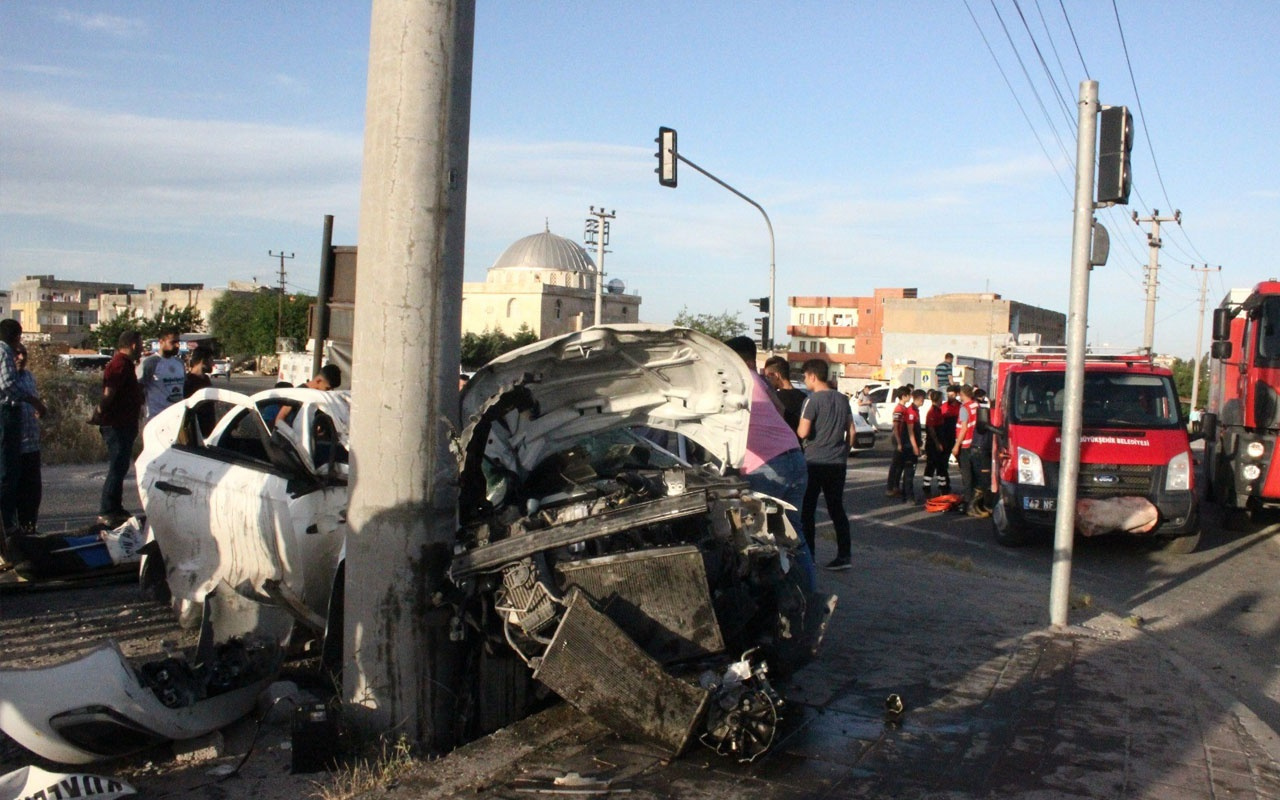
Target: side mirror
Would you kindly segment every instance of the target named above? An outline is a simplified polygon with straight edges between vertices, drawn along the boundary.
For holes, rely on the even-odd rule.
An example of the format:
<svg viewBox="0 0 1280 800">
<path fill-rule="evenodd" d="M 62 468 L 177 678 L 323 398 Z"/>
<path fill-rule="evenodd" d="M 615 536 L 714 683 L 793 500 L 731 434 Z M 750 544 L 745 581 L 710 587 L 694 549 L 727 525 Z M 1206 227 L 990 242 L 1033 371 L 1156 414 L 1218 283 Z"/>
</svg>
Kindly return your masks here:
<svg viewBox="0 0 1280 800">
<path fill-rule="evenodd" d="M 1229 309 L 1223 308 L 1214 309 L 1212 321 L 1212 338 L 1215 342 L 1229 340 L 1230 332 L 1230 326 L 1233 315 Z"/>
<path fill-rule="evenodd" d="M 1224 341 L 1216 340 L 1212 343 L 1210 353 L 1212 358 L 1219 360 L 1227 360 L 1231 358 L 1233 349 L 1231 341 Z"/>
<path fill-rule="evenodd" d="M 1211 442 L 1216 439 L 1216 429 L 1218 422 L 1216 414 L 1204 413 L 1201 415 L 1199 437 Z"/>
</svg>

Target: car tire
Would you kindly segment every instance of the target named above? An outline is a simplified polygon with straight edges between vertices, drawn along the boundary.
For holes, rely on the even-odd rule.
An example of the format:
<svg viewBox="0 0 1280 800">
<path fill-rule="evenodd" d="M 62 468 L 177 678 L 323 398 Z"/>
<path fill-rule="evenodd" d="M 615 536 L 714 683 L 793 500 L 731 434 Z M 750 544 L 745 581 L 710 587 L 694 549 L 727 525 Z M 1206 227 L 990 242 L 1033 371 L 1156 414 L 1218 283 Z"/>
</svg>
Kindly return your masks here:
<svg viewBox="0 0 1280 800">
<path fill-rule="evenodd" d="M 1191 535 L 1159 539 L 1157 545 L 1161 552 L 1180 555 L 1191 554 L 1197 547 L 1201 538 L 1201 531 L 1198 530 Z"/>
<path fill-rule="evenodd" d="M 1030 533 L 1023 522 L 1013 519 L 1006 509 L 1004 497 L 1000 497 L 992 510 L 991 518 L 996 541 L 1003 546 L 1010 547 L 1019 547 L 1028 544 L 1031 538 Z"/>
</svg>

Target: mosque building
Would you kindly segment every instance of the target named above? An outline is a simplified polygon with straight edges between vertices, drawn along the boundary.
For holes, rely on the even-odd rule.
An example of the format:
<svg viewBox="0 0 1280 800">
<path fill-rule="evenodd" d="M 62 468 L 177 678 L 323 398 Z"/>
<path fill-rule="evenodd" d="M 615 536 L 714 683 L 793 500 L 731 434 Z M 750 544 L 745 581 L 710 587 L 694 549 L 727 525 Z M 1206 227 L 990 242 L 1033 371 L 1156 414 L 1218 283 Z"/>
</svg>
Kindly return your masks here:
<svg viewBox="0 0 1280 800">
<path fill-rule="evenodd" d="M 465 282 L 463 288 L 462 333 L 480 333 L 497 329 L 512 336 L 525 324 L 541 339 L 588 327 L 594 324 L 598 271 L 595 263 L 584 247 L 573 240 L 551 233 L 549 227 L 543 232 L 524 237 L 511 244 L 490 267 L 484 282 Z M 604 283 L 601 294 L 601 323 L 631 323 L 639 321 L 640 296 L 626 293 L 623 281 L 615 278 Z"/>
</svg>

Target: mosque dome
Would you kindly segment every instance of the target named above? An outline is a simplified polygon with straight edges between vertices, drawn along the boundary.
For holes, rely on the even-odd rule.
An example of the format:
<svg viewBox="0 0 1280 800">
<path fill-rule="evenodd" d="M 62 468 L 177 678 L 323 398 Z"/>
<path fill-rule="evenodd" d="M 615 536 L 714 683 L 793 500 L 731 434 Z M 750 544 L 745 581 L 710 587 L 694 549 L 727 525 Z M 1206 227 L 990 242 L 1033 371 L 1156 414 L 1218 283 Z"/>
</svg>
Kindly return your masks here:
<svg viewBox="0 0 1280 800">
<path fill-rule="evenodd" d="M 526 269 L 595 274 L 596 266 L 584 247 L 569 239 L 553 234 L 547 231 L 524 237 L 512 243 L 492 265 L 491 270 L 505 270 Z"/>
</svg>

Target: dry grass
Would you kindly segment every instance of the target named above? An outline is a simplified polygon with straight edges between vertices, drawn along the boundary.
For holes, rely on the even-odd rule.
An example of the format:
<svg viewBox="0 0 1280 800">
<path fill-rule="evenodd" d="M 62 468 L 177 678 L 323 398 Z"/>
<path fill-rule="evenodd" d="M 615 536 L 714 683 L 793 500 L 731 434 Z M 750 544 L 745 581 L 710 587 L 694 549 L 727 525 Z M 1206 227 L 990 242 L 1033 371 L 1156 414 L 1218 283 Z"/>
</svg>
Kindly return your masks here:
<svg viewBox="0 0 1280 800">
<path fill-rule="evenodd" d="M 400 780 L 416 763 L 408 740 L 402 737 L 392 742 L 382 742 L 380 752 L 376 757 L 358 759 L 336 775 L 331 784 L 317 784 L 312 797 L 322 800 L 350 800 L 372 792 L 385 792 L 396 788 Z"/>
<path fill-rule="evenodd" d="M 38 392 L 48 408 L 48 414 L 40 421 L 41 433 L 41 460 L 43 464 L 91 463 L 106 460 L 106 450 L 98 429 L 86 423 L 101 393 L 102 382 L 100 373 L 76 373 L 59 364 L 55 353 L 48 349 L 28 344 L 30 369 L 36 379 Z"/>
</svg>

